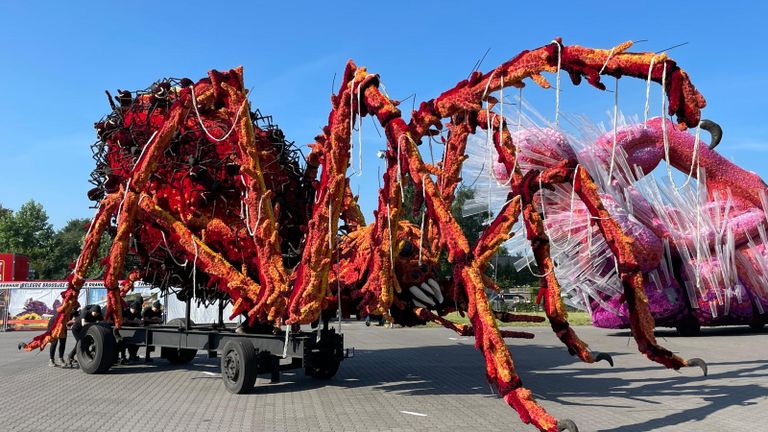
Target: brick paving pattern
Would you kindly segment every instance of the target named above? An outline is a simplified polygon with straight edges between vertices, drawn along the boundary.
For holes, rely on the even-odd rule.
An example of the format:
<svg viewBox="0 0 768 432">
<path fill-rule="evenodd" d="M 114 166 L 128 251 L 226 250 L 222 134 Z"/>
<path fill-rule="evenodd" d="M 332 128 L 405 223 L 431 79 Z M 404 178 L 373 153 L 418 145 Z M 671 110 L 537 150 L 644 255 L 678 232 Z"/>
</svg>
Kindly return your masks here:
<svg viewBox="0 0 768 432">
<path fill-rule="evenodd" d="M 199 355 L 192 364 L 177 368 L 158 358 L 155 363 L 115 367 L 106 375 L 87 375 L 79 371 L 47 367 L 47 352 L 41 354 L 17 352 L 17 343 L 32 337 L 34 333 L 0 333 L 0 431 L 48 432 L 65 430 L 198 432 L 277 431 L 317 432 L 388 431 L 535 431 L 533 427 L 521 424 L 515 412 L 492 394 L 485 381 L 482 357 L 469 339 L 439 328 L 390 329 L 353 322 L 343 324 L 347 346 L 356 348 L 356 357 L 344 361 L 336 378 L 323 382 L 304 376 L 302 369 L 283 373 L 281 384 L 270 384 L 268 376 L 260 377 L 251 395 L 232 395 L 224 389 L 219 373 L 219 360 Z M 705 329 L 704 337 L 682 338 L 664 330 L 659 332 L 662 344 L 686 357 L 701 357 L 709 361 L 709 376 L 704 379 L 697 368 L 676 373 L 651 363 L 638 353 L 627 332 L 580 327 L 576 330 L 594 349 L 614 354 L 615 369 L 604 363 L 585 365 L 573 360 L 547 327 L 525 329 L 536 334 L 535 340 L 508 340 L 523 381 L 554 416 L 574 419 L 582 431 L 749 431 L 768 430 L 764 414 L 768 409 L 768 348 L 765 335 L 743 328 Z"/>
</svg>

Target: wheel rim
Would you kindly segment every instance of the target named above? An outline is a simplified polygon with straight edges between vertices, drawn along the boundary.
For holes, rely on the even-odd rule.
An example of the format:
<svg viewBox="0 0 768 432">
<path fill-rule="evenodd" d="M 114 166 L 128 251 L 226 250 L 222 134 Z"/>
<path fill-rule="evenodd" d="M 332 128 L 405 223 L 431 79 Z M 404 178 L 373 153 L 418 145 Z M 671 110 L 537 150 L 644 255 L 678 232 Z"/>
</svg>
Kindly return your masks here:
<svg viewBox="0 0 768 432">
<path fill-rule="evenodd" d="M 232 350 L 227 353 L 223 359 L 224 366 L 223 368 L 223 372 L 226 379 L 231 382 L 237 382 L 239 376 L 240 364 L 240 357 L 236 351 Z"/>
</svg>

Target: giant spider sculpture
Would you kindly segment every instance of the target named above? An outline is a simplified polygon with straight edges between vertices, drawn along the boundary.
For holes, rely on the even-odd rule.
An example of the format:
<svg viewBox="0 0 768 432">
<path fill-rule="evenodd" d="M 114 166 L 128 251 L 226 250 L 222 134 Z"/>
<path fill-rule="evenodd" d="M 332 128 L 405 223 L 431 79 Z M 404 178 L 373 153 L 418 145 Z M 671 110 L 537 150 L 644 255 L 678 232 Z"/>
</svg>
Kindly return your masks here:
<svg viewBox="0 0 768 432">
<path fill-rule="evenodd" d="M 485 290 L 496 286 L 484 271 L 501 244 L 510 238 L 512 229 L 521 214 L 541 278 L 541 296 L 550 325 L 571 354 L 588 363 L 611 357 L 590 350 L 569 325 L 541 212 L 535 198 L 539 189 L 570 183 L 614 255 L 633 334 L 643 355 L 671 369 L 707 365 L 699 359 L 686 360 L 657 344 L 644 286 L 645 280 L 635 239 L 610 215 L 587 168 L 567 158 L 546 169 L 522 172 L 516 160 L 516 148 L 503 116 L 491 110 L 497 101 L 490 95 L 507 87 L 522 87 L 527 77 L 542 87 L 550 87 L 542 72 L 558 73 L 567 71 L 575 85 L 583 79 L 602 90 L 601 75 L 637 77 L 662 84 L 669 99 L 669 115 L 677 115 L 679 129 L 698 125 L 705 102 L 684 71 L 664 54 L 625 53 L 631 42 L 606 50 L 565 45 L 558 39 L 538 49 L 523 52 L 487 73 L 475 72 L 439 97 L 421 104 L 406 123 L 395 102 L 381 89 L 379 77 L 349 61 L 337 95 L 333 95 L 328 124 L 311 147 L 304 167 L 280 130 L 259 114 L 251 112 L 240 69 L 216 72 L 195 83 L 188 79 L 159 81 L 148 90 L 134 93 L 123 91 L 110 100 L 114 111 L 98 124 L 96 187 L 89 195 L 100 202 L 63 295 L 59 317 L 67 316 L 74 307 L 87 270 L 94 262 L 102 233 L 111 232 L 114 241 L 104 263 L 108 314 L 119 329 L 124 295 L 139 278 L 201 302 L 222 298 L 233 302 L 233 316 L 244 315 L 252 326 L 280 329 L 331 319 L 338 311 L 359 310 L 405 324 L 434 320 L 475 339 L 485 358 L 487 378 L 524 421 L 543 431 L 577 430 L 572 420 L 558 420 L 541 407 L 519 378 L 503 337 L 533 337 L 529 334 L 499 330 L 496 321 L 539 320 L 491 310 Z M 475 244 L 470 244 L 449 209 L 458 185 L 468 136 L 480 128 L 489 130 L 508 184 L 506 203 Z M 385 171 L 373 223 L 366 224 L 347 179 L 354 124 L 368 114 L 376 118 L 386 133 Z M 438 135 L 443 127 L 448 130 L 442 163 L 424 163 L 418 146 L 424 138 Z M 416 209 L 426 206 L 421 227 L 403 220 L 403 183 L 408 178 L 415 184 Z M 41 348 L 67 330 L 60 317 L 49 331 L 35 338 L 25 349 Z M 438 279 L 435 264 L 443 252 L 452 266 L 452 278 Z M 454 310 L 467 315 L 472 325 L 456 325 L 441 317 Z M 140 258 L 138 267 L 123 275 L 128 252 Z"/>
</svg>

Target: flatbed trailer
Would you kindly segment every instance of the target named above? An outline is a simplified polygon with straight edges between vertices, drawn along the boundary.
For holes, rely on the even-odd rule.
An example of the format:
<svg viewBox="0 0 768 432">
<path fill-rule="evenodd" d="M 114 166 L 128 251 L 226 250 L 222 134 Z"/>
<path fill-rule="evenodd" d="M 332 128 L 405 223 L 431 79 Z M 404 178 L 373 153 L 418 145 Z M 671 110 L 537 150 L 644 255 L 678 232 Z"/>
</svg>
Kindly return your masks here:
<svg viewBox="0 0 768 432">
<path fill-rule="evenodd" d="M 87 324 L 83 329 L 82 337 L 77 347 L 77 359 L 82 371 L 89 374 L 106 373 L 117 361 L 119 351 L 122 347 L 133 346 L 146 347 L 146 356 L 159 347 L 161 356 L 174 364 L 190 363 L 200 351 L 206 352 L 209 358 L 221 357 L 221 372 L 225 387 L 231 392 L 238 394 L 251 392 L 258 374 L 269 374 L 272 382 L 280 382 L 280 371 L 303 368 L 306 375 L 319 379 L 329 379 L 335 375 L 342 360 L 350 355 L 344 351 L 343 335 L 339 334 L 325 322 L 319 323 L 316 331 L 281 332 L 277 334 L 252 334 L 236 332 L 235 328 L 222 322 L 220 309 L 219 322 L 212 324 L 195 324 L 189 318 L 189 306 L 188 302 L 186 318 L 172 320 L 165 324 L 138 326 L 123 326 L 118 330 L 108 323 Z"/>
</svg>

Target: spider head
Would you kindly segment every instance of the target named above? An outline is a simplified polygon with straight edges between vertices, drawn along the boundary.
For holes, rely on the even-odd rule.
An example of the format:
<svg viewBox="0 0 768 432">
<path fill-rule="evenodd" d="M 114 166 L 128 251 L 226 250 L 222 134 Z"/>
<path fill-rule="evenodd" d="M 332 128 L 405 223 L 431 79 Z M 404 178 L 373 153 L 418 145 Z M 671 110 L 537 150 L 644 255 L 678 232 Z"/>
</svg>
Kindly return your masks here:
<svg viewBox="0 0 768 432">
<path fill-rule="evenodd" d="M 420 231 L 414 226 L 407 224 L 399 235 L 398 252 L 395 262 L 395 273 L 402 291 L 400 296 L 402 300 L 414 306 L 430 309 L 439 308 L 444 299 L 442 289 L 439 284 L 439 269 L 436 255 L 430 250 L 428 241 L 421 238 Z"/>
</svg>

